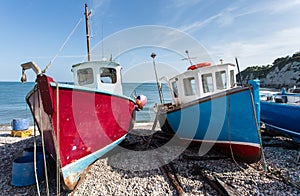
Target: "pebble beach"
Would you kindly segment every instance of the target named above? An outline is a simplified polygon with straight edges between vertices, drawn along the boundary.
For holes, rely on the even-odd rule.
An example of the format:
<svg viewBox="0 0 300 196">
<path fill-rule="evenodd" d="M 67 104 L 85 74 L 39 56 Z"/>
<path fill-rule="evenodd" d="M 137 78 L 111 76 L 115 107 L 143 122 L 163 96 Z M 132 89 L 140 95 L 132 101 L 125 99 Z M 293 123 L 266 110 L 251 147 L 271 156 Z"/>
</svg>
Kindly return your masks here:
<svg viewBox="0 0 300 196">
<path fill-rule="evenodd" d="M 151 128 L 153 124 L 141 124 L 137 123 L 127 139 L 118 147 L 96 161 L 87 169 L 79 183 L 73 191 L 67 191 L 62 189 L 62 185 L 57 191 L 57 187 L 54 162 L 48 161 L 48 174 L 49 194 L 54 195 L 58 194 L 63 195 L 221 195 L 211 182 L 220 182 L 228 191 L 228 195 L 300 195 L 300 180 L 299 145 L 294 143 L 291 139 L 281 136 L 272 136 L 268 135 L 263 137 L 263 151 L 264 157 L 257 163 L 247 164 L 231 158 L 230 156 L 226 156 L 213 149 L 203 156 L 197 158 L 199 146 L 193 145 L 185 146 L 173 144 L 165 146 L 157 147 L 161 139 L 152 137 Z M 24 148 L 32 147 L 34 142 L 34 136 L 24 138 L 16 137 L 12 137 L 9 130 L 0 129 L 0 134 L 0 185 L 1 195 L 38 195 L 37 185 L 33 185 L 22 187 L 11 185 L 12 175 L 12 166 L 13 160 L 20 156 Z M 168 164 L 172 169 L 171 175 L 176 178 L 181 188 L 181 193 L 177 190 L 165 169 L 164 164 Z M 47 190 L 46 181 L 44 180 L 39 183 L 40 195 L 47 195 Z M 36 140 L 38 145 L 42 142 L 38 134 Z M 145 153 L 145 149 L 150 150 L 152 149 L 151 153 Z M 158 128 L 153 132 L 160 132 Z"/>
</svg>

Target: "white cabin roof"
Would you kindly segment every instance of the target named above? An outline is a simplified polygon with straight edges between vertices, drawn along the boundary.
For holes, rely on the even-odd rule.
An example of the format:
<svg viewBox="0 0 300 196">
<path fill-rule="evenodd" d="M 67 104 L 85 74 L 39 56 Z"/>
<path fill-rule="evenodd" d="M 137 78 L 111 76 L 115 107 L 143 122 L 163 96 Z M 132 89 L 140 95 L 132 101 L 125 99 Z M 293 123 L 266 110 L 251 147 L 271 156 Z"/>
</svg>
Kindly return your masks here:
<svg viewBox="0 0 300 196">
<path fill-rule="evenodd" d="M 236 77 L 235 79 L 236 72 L 236 68 L 234 64 L 226 63 L 228 64 L 223 64 L 208 66 L 203 67 L 192 70 L 188 70 L 174 77 L 169 80 L 169 85 L 171 90 L 172 102 L 174 104 L 179 105 L 183 103 L 187 103 L 191 101 L 223 91 L 224 91 L 233 87 L 236 85 Z"/>
<path fill-rule="evenodd" d="M 80 86 L 89 88 L 97 90 L 102 90 L 107 91 L 111 93 L 122 95 L 123 93 L 122 88 L 121 69 L 121 65 L 115 62 L 109 61 L 89 61 L 87 62 L 79 63 L 72 66 L 73 77 L 74 79 L 74 83 L 76 86 Z"/>
</svg>

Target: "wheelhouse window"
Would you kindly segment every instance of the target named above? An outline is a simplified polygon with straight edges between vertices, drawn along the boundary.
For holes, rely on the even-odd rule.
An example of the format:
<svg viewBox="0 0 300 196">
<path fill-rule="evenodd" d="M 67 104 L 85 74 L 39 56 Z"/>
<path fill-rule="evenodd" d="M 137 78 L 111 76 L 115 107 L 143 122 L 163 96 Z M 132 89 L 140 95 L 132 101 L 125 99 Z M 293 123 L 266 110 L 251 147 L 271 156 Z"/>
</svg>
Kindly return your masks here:
<svg viewBox="0 0 300 196">
<path fill-rule="evenodd" d="M 193 77 L 189 77 L 191 78 L 187 78 L 183 79 L 184 87 L 185 96 L 191 96 L 196 94 L 196 89 L 195 78 Z"/>
<path fill-rule="evenodd" d="M 203 91 L 204 93 L 211 92 L 213 92 L 214 91 L 213 86 L 213 78 L 211 73 L 207 74 L 203 74 L 201 77 L 202 79 L 202 83 Z"/>
<path fill-rule="evenodd" d="M 102 83 L 108 83 L 112 84 L 116 83 L 117 79 L 116 70 L 113 68 L 100 68 L 100 79 Z"/>
<path fill-rule="evenodd" d="M 173 81 L 175 82 L 172 82 L 172 86 L 173 92 L 174 97 L 177 98 L 178 96 L 178 92 L 177 81 Z"/>
<path fill-rule="evenodd" d="M 216 86 L 218 90 L 226 89 L 227 88 L 226 79 L 226 71 L 220 71 L 215 73 L 216 81 Z"/>
<path fill-rule="evenodd" d="M 235 79 L 234 70 L 230 70 L 230 85 L 233 86 L 235 85 Z"/>
<path fill-rule="evenodd" d="M 94 81 L 93 72 L 92 68 L 88 68 L 84 69 L 79 69 L 77 72 L 77 76 L 79 85 L 81 85 L 92 84 Z"/>
</svg>

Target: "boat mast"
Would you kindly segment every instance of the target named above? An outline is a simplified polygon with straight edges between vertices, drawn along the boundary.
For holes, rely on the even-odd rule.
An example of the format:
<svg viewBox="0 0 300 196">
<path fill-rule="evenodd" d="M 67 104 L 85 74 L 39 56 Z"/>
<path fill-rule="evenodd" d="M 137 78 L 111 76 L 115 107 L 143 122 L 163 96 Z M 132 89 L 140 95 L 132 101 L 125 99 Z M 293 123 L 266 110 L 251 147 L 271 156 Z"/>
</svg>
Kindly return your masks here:
<svg viewBox="0 0 300 196">
<path fill-rule="evenodd" d="M 86 28 L 86 32 L 87 44 L 88 60 L 89 61 L 91 60 L 90 47 L 90 35 L 89 26 L 89 22 L 88 17 L 90 16 L 91 12 L 88 11 L 88 6 L 89 5 L 85 4 L 85 12 Z"/>
<path fill-rule="evenodd" d="M 244 86 L 243 83 L 241 74 L 238 62 L 237 57 L 235 57 L 235 59 L 238 71 L 239 78 L 242 88 Z"/>
</svg>

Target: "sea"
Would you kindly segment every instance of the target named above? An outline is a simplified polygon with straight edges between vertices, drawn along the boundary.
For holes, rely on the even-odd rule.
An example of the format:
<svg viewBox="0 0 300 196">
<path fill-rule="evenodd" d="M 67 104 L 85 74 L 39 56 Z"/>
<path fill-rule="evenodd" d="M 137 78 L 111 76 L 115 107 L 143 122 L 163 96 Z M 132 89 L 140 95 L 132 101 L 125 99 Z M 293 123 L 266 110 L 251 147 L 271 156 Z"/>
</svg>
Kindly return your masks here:
<svg viewBox="0 0 300 196">
<path fill-rule="evenodd" d="M 25 118 L 29 119 L 30 125 L 33 125 L 33 119 L 29 108 L 25 100 L 26 96 L 30 90 L 34 87 L 35 83 L 33 82 L 28 82 L 24 84 L 20 82 L 0 82 L 0 130 L 3 129 L 4 130 L 11 125 L 12 120 L 18 118 Z M 147 97 L 147 103 L 141 111 L 136 112 L 136 122 L 150 122 L 154 121 L 155 116 L 154 107 L 156 103 L 160 103 L 159 95 L 157 85 L 157 83 L 123 83 L 123 94 L 130 97 L 137 96 L 142 94 Z M 162 85 L 164 102 L 168 102 L 171 101 L 171 98 L 168 86 L 164 84 Z"/>
</svg>

